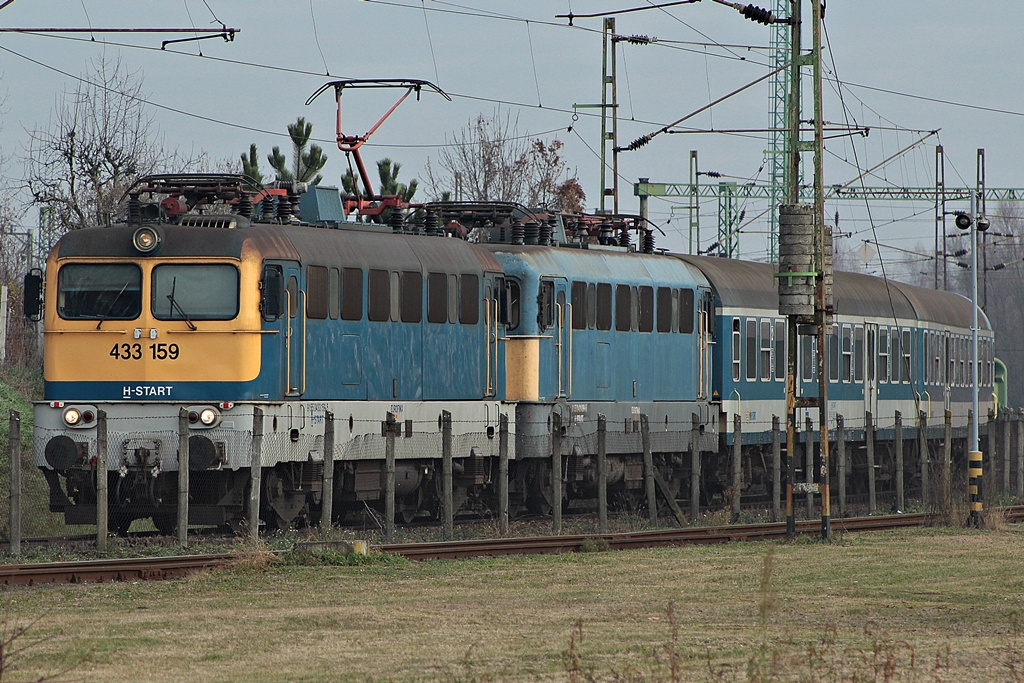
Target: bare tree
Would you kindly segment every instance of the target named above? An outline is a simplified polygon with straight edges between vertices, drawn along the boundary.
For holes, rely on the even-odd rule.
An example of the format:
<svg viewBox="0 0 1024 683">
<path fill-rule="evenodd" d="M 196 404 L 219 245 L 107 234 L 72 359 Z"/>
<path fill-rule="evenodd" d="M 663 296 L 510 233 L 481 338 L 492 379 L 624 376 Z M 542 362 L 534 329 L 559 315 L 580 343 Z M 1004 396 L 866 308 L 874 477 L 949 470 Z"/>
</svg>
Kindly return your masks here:
<svg viewBox="0 0 1024 683">
<path fill-rule="evenodd" d="M 58 98 L 49 127 L 30 131 L 25 160 L 26 170 L 25 183 L 35 205 L 48 208 L 56 234 L 40 236 L 48 244 L 65 231 L 109 222 L 120 208 L 118 202 L 129 185 L 140 176 L 170 168 L 180 173 L 200 165 L 204 155 L 183 160 L 177 151 L 168 153 L 163 147 L 158 129 L 145 109 L 145 97 L 138 72 L 129 72 L 120 61 L 99 57 L 73 90 L 67 90 Z"/>
<path fill-rule="evenodd" d="M 493 116 L 479 115 L 464 128 L 445 141 L 449 143 L 440 152 L 435 164 L 428 160 L 426 166 L 427 184 L 435 198 L 447 192 L 456 200 L 479 201 L 511 201 L 533 206 L 543 204 L 568 210 L 581 210 L 585 196 L 576 178 L 572 176 L 561 153 L 562 143 L 556 139 L 549 143 L 539 139 L 533 139 L 527 134 L 520 135 L 517 121 L 497 110 Z"/>
</svg>

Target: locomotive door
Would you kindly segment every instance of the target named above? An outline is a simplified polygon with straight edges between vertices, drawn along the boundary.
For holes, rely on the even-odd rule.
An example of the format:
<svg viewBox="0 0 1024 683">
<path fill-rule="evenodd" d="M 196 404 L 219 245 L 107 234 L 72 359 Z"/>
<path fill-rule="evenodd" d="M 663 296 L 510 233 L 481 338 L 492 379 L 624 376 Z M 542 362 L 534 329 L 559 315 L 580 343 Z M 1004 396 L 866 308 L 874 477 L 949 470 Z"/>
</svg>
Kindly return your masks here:
<svg viewBox="0 0 1024 683">
<path fill-rule="evenodd" d="M 286 289 L 287 328 L 285 332 L 285 392 L 287 397 L 299 397 L 305 392 L 306 378 L 306 369 L 305 365 L 306 355 L 305 333 L 306 329 L 306 298 L 302 280 L 302 271 L 298 263 L 287 261 L 284 265 L 284 274 Z"/>
<path fill-rule="evenodd" d="M 499 384 L 499 341 L 505 336 L 502 327 L 501 296 L 504 296 L 505 287 L 503 278 L 494 278 L 488 275 L 485 279 L 483 299 L 484 305 L 484 324 L 485 386 L 484 397 L 489 398 L 496 397 L 500 389 Z"/>
<path fill-rule="evenodd" d="M 876 371 L 877 365 L 877 351 L 878 325 L 874 323 L 865 323 L 865 331 L 863 359 L 864 367 L 863 371 L 864 383 L 864 410 L 871 413 L 877 421 L 878 417 L 878 379 Z"/>
<path fill-rule="evenodd" d="M 570 310 L 567 301 L 567 279 L 561 278 L 541 278 L 538 296 L 538 320 L 541 337 L 541 395 L 555 398 L 567 398 L 571 396 L 572 388 L 572 336 Z"/>
</svg>

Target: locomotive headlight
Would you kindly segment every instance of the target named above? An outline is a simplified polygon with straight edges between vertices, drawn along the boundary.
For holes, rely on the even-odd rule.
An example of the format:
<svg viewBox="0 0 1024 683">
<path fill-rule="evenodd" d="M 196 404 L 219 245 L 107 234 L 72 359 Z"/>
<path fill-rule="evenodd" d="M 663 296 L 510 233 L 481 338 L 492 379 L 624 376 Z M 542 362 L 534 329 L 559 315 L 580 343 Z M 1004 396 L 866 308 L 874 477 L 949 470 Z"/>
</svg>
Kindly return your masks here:
<svg viewBox="0 0 1024 683">
<path fill-rule="evenodd" d="M 148 226 L 144 226 L 135 231 L 132 239 L 133 245 L 140 253 L 147 254 L 154 252 L 161 242 L 159 234 L 154 228 Z"/>
<path fill-rule="evenodd" d="M 78 409 L 74 408 L 68 408 L 64 413 L 63 418 L 66 424 L 73 426 L 77 425 L 81 421 L 82 415 Z"/>
<path fill-rule="evenodd" d="M 192 406 L 188 408 L 188 420 L 192 428 L 197 429 L 203 429 L 216 427 L 221 422 L 221 414 L 214 406 Z"/>
<path fill-rule="evenodd" d="M 62 418 L 66 426 L 79 429 L 85 429 L 95 427 L 98 420 L 98 411 L 95 406 L 78 404 L 69 406 L 63 409 Z"/>
</svg>

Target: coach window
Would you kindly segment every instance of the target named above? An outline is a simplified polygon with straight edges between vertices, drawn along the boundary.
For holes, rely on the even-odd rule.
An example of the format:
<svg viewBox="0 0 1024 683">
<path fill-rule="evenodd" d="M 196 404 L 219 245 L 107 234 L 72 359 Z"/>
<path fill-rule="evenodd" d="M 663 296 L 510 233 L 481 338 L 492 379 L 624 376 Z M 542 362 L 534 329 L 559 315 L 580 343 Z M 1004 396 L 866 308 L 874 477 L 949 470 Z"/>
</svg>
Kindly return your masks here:
<svg viewBox="0 0 1024 683">
<path fill-rule="evenodd" d="M 479 278 L 476 274 L 464 274 L 460 276 L 460 295 L 459 318 L 461 324 L 476 325 L 479 320 L 480 292 Z"/>
<path fill-rule="evenodd" d="M 630 309 L 631 304 L 630 297 L 630 287 L 627 285 L 616 285 L 615 307 L 616 331 L 629 331 L 631 314 Z"/>
<path fill-rule="evenodd" d="M 141 287 L 142 277 L 140 268 L 134 264 L 66 264 L 58 271 L 58 298 L 57 311 L 61 318 L 69 320 L 83 319 L 100 320 L 110 319 L 129 320 L 137 318 L 141 313 Z"/>
<path fill-rule="evenodd" d="M 746 356 L 745 360 L 746 366 L 746 379 L 753 380 L 757 378 L 757 358 L 758 350 L 757 323 L 756 319 L 751 318 L 746 320 L 745 331 Z"/>
<path fill-rule="evenodd" d="M 775 337 L 774 338 L 775 366 L 775 376 L 776 380 L 785 380 L 787 373 L 787 365 L 788 361 L 786 353 L 786 325 L 784 321 L 775 321 L 774 326 Z"/>
<path fill-rule="evenodd" d="M 853 365 L 854 373 L 854 382 L 859 383 L 863 382 L 864 378 L 864 364 L 865 334 L 863 326 L 857 325 L 854 329 Z"/>
<path fill-rule="evenodd" d="M 694 290 L 688 289 L 682 289 L 679 294 L 680 298 L 679 313 L 679 333 L 692 334 L 694 330 L 694 321 L 695 317 L 694 310 Z M 713 311 L 709 310 L 709 325 L 713 327 L 714 321 Z M 709 333 L 713 333 L 713 328 Z"/>
<path fill-rule="evenodd" d="M 638 328 L 640 332 L 652 332 L 654 328 L 654 289 L 650 286 L 640 286 L 638 289 L 639 307 Z"/>
<path fill-rule="evenodd" d="M 612 326 L 612 286 L 607 283 L 597 283 L 596 324 L 598 330 L 611 330 Z"/>
<path fill-rule="evenodd" d="M 814 360 L 817 340 L 816 337 L 806 336 L 799 336 L 799 344 L 801 368 L 801 373 L 803 380 L 810 381 L 814 379 L 815 373 L 815 364 Z"/>
<path fill-rule="evenodd" d="M 827 346 L 829 365 L 829 381 L 838 383 L 840 375 L 840 350 L 839 325 L 832 325 L 827 337 Z"/>
<path fill-rule="evenodd" d="M 842 325 L 842 381 L 848 383 L 852 381 L 853 377 L 852 373 L 853 363 L 853 332 L 850 325 Z"/>
<path fill-rule="evenodd" d="M 417 271 L 403 271 L 401 275 L 401 321 L 407 323 L 419 323 L 422 319 L 422 302 L 423 298 L 422 285 L 422 274 Z"/>
<path fill-rule="evenodd" d="M 761 379 L 766 381 L 771 379 L 772 364 L 771 363 L 772 344 L 771 333 L 772 325 L 771 321 L 767 319 L 762 319 L 759 324 L 760 328 L 760 345 Z"/>
<path fill-rule="evenodd" d="M 734 318 L 732 325 L 732 375 L 734 381 L 739 381 L 741 377 L 741 361 L 742 345 L 740 326 L 740 319 Z"/>
<path fill-rule="evenodd" d="M 391 303 L 391 279 L 389 271 L 370 269 L 368 277 L 368 301 L 367 312 L 369 321 L 386 321 L 390 319 Z"/>
<path fill-rule="evenodd" d="M 338 268 L 331 268 L 329 272 L 328 288 L 329 310 L 329 315 L 331 319 L 335 320 L 339 318 L 340 310 L 340 272 Z"/>
<path fill-rule="evenodd" d="M 363 270 L 356 268 L 343 268 L 342 273 L 342 293 L 341 316 L 343 320 L 361 320 L 363 316 Z"/>
<path fill-rule="evenodd" d="M 878 330 L 878 378 L 880 383 L 886 383 L 889 379 L 889 329 L 880 327 Z"/>
<path fill-rule="evenodd" d="M 587 311 L 586 301 L 587 283 L 580 281 L 574 281 L 571 286 L 571 320 L 572 328 L 576 330 L 586 329 L 587 325 L 586 317 Z"/>
<path fill-rule="evenodd" d="M 520 322 L 521 302 L 521 286 L 518 280 L 512 279 L 506 279 L 506 288 L 507 306 L 508 310 L 507 314 L 506 331 L 512 331 L 518 328 Z"/>
<path fill-rule="evenodd" d="M 911 379 L 912 357 L 912 351 L 913 351 L 911 330 L 905 328 L 902 332 L 902 364 L 901 381 L 905 383 L 910 383 Z"/>
<path fill-rule="evenodd" d="M 448 321 L 448 275 L 443 273 L 428 273 L 427 282 L 427 320 L 431 323 L 444 323 Z"/>
<path fill-rule="evenodd" d="M 657 292 L 657 328 L 658 332 L 672 332 L 673 304 L 678 305 L 673 296 L 673 289 L 666 287 L 658 287 Z"/>
<path fill-rule="evenodd" d="M 306 272 L 306 309 L 309 319 L 326 319 L 328 315 L 329 302 L 328 285 L 328 271 L 326 267 L 309 265 Z"/>
</svg>

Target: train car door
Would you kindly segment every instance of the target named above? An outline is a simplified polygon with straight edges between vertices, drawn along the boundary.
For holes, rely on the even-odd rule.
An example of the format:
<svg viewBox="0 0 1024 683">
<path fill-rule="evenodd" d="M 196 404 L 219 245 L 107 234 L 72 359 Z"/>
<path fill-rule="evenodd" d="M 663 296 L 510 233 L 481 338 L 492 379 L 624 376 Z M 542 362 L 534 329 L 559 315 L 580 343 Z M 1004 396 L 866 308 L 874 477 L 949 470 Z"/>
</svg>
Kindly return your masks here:
<svg viewBox="0 0 1024 683">
<path fill-rule="evenodd" d="M 552 398 L 568 398 L 571 393 L 572 380 L 571 363 L 572 334 L 567 305 L 567 279 L 563 277 L 553 278 L 548 277 L 540 279 L 538 297 L 538 326 L 541 336 L 540 370 L 541 378 L 540 395 Z"/>
<path fill-rule="evenodd" d="M 697 369 L 698 375 L 697 394 L 696 398 L 706 400 L 711 394 L 711 374 L 712 368 L 711 347 L 714 343 L 715 329 L 715 310 L 713 294 L 709 288 L 698 288 L 697 299 L 699 306 L 697 314 L 698 334 L 698 346 Z"/>
<path fill-rule="evenodd" d="M 864 395 L 865 402 L 864 409 L 872 414 L 877 421 L 879 416 L 877 411 L 878 399 L 877 352 L 878 325 L 874 323 L 865 323 L 864 334 L 865 334 L 863 359 Z"/>
<path fill-rule="evenodd" d="M 306 344 L 305 340 L 306 324 L 306 299 L 303 283 L 301 266 L 295 262 L 284 262 L 284 273 L 286 293 L 287 325 L 285 343 L 286 396 L 292 398 L 300 397 L 305 391 L 306 381 Z"/>
<path fill-rule="evenodd" d="M 503 322 L 507 317 L 507 312 L 503 310 L 502 301 L 505 294 L 505 286 L 503 278 L 486 275 L 484 282 L 483 302 L 484 306 L 484 331 L 485 383 L 484 398 L 496 397 L 500 389 L 499 384 L 499 341 L 504 337 Z"/>
</svg>

